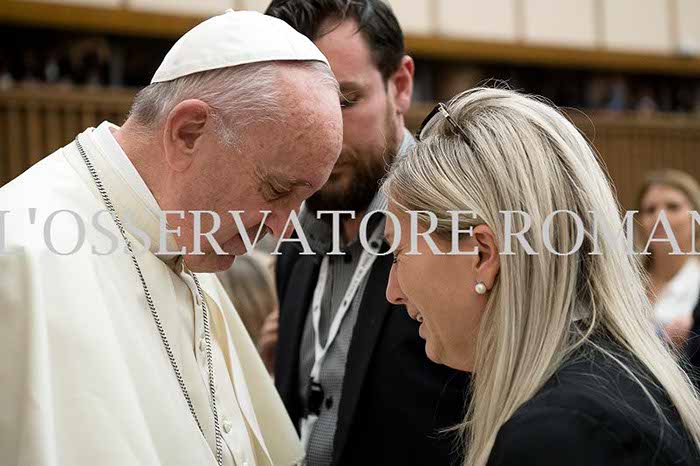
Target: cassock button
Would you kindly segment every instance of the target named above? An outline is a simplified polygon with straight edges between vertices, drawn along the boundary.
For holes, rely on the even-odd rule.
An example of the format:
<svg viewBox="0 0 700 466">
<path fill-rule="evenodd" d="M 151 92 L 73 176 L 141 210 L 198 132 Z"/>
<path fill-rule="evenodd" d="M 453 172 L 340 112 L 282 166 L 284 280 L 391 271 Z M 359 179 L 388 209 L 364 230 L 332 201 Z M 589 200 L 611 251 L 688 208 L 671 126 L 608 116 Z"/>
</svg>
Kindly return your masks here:
<svg viewBox="0 0 700 466">
<path fill-rule="evenodd" d="M 232 422 L 228 420 L 227 420 L 223 422 L 223 428 L 225 433 L 228 434 L 232 429 Z"/>
</svg>

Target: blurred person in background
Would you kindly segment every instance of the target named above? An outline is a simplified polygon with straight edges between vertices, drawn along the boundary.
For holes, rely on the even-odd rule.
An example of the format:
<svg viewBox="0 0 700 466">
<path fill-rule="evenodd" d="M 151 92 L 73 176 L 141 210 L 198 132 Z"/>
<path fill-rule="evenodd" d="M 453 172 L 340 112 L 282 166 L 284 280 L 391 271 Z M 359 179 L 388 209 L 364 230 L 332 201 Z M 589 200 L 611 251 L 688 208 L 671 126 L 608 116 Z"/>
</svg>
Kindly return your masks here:
<svg viewBox="0 0 700 466">
<path fill-rule="evenodd" d="M 307 449 L 308 466 L 362 465 L 438 466 L 451 464 L 452 440 L 440 431 L 457 423 L 463 413 L 467 389 L 467 375 L 431 362 L 425 355 L 416 324 L 403 311 L 387 302 L 384 291 L 391 265 L 391 255 L 371 256 L 358 240 L 360 223 L 365 213 L 386 207 L 386 198 L 377 190 L 388 166 L 415 142 L 404 126 L 404 117 L 410 106 L 413 85 L 414 63 L 404 52 L 403 33 L 389 5 L 379 0 L 273 0 L 266 13 L 283 19 L 314 42 L 329 60 L 341 88 L 344 137 L 341 155 L 326 185 L 306 202 L 300 217 L 304 232 L 316 256 L 301 255 L 298 245 L 285 244 L 277 263 L 277 283 L 280 300 L 279 330 L 275 382 Z M 332 249 L 331 216 L 325 213 L 319 221 L 317 212 L 326 210 L 355 211 L 354 219 L 345 214 L 340 216 L 340 255 L 325 255 Z M 373 214 L 367 227 L 368 246 L 386 252 L 388 245 L 383 239 L 384 215 Z"/>
<path fill-rule="evenodd" d="M 691 252 L 693 245 L 693 220 L 689 211 L 700 211 L 700 185 L 691 175 L 678 170 L 666 169 L 650 173 L 643 182 L 638 195 L 637 203 L 641 228 L 639 232 L 643 248 L 648 243 L 649 255 L 642 258 L 649 277 L 648 296 L 653 305 L 655 318 L 670 340 L 679 348 L 683 348 L 685 344 L 695 320 L 693 315 L 700 296 L 700 260 L 695 256 L 684 254 L 674 254 L 671 243 L 664 240 L 669 238 L 669 233 L 659 221 L 660 212 L 664 211 L 679 249 L 684 253 Z M 700 226 L 696 226 L 696 251 L 700 244 Z"/>
<path fill-rule="evenodd" d="M 274 270 L 276 256 L 267 255 L 260 252 L 253 252 L 237 258 L 232 267 L 225 271 L 218 272 L 217 275 L 233 304 L 251 338 L 257 347 L 269 372 L 274 374 L 274 351 L 277 339 L 278 301 L 274 281 Z"/>
<path fill-rule="evenodd" d="M 638 260 L 628 253 L 618 203 L 606 175 L 589 143 L 564 115 L 543 101 L 506 90 L 482 88 L 464 92 L 429 114 L 416 146 L 394 163 L 383 188 L 389 197 L 389 209 L 399 222 L 386 222 L 387 240 L 398 243 L 386 293 L 389 301 L 403 306 L 418 323 L 429 359 L 473 374 L 471 404 L 461 429 L 466 445 L 463 466 L 695 466 L 700 464 L 700 400 L 668 347 L 655 330 Z M 412 246 L 408 211 L 433 212 L 438 226 L 430 238 L 439 255 L 423 236 Z M 576 213 L 588 233 L 595 227 L 595 242 L 565 211 Z M 418 218 L 424 228 L 434 223 L 424 212 Z M 450 211 L 466 211 L 455 223 Z M 521 232 L 521 241 L 513 241 L 511 231 Z M 456 248 L 470 255 L 444 254 Z M 529 222 L 522 216 L 503 213 L 528 212 Z"/>
</svg>

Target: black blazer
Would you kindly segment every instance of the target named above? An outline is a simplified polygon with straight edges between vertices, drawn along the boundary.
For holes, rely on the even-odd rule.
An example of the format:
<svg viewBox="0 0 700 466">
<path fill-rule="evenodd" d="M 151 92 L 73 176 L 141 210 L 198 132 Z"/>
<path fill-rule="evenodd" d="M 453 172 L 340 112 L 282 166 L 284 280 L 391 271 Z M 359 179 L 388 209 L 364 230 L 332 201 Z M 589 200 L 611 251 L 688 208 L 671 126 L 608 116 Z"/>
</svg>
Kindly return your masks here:
<svg viewBox="0 0 700 466">
<path fill-rule="evenodd" d="M 645 370 L 632 362 L 634 370 L 668 416 L 670 425 L 663 425 L 642 390 L 614 361 L 589 347 L 582 350 L 553 377 L 532 399 L 525 403 L 499 431 L 487 466 L 695 466 L 700 464 L 700 456 L 691 443 L 677 413 L 665 393 L 651 384 Z M 629 363 L 632 359 L 621 349 L 614 352 Z"/>
<path fill-rule="evenodd" d="M 700 369 L 700 300 L 699 298 L 693 312 L 693 324 L 685 347 L 688 359 L 692 367 L 690 368 L 691 376 L 696 384 L 696 385 L 700 387 L 700 378 L 697 373 Z"/>
<path fill-rule="evenodd" d="M 468 375 L 431 362 L 425 354 L 424 341 L 418 336 L 418 323 L 409 318 L 403 306 L 391 305 L 384 296 L 392 260 L 389 255 L 378 257 L 370 273 L 350 344 L 334 442 L 333 466 L 368 465 L 434 466 L 459 464 L 460 458 L 454 451 L 454 435 L 439 434 L 438 430 L 455 425 L 463 420 L 468 387 Z M 298 392 L 299 349 L 304 325 L 319 271 L 322 256 L 302 256 L 297 244 L 287 244 L 282 247 L 277 266 L 277 284 L 280 301 L 280 313 L 275 382 L 292 420 L 297 427 L 302 415 L 302 404 Z"/>
</svg>

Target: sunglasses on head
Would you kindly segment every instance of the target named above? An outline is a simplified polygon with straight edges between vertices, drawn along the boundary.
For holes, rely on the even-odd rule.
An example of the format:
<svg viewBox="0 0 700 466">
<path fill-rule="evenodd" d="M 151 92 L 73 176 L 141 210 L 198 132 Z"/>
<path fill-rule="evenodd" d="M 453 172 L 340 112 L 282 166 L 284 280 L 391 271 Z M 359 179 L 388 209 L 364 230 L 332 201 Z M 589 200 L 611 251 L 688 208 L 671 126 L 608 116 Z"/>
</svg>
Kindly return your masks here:
<svg viewBox="0 0 700 466">
<path fill-rule="evenodd" d="M 422 141 L 423 132 L 427 127 L 431 126 L 434 118 L 438 113 L 444 117 L 449 122 L 453 129 L 460 134 L 468 146 L 471 146 L 470 140 L 466 133 L 452 117 L 447 109 L 447 106 L 440 101 L 432 110 L 423 121 L 415 135 L 415 139 L 418 141 Z"/>
</svg>

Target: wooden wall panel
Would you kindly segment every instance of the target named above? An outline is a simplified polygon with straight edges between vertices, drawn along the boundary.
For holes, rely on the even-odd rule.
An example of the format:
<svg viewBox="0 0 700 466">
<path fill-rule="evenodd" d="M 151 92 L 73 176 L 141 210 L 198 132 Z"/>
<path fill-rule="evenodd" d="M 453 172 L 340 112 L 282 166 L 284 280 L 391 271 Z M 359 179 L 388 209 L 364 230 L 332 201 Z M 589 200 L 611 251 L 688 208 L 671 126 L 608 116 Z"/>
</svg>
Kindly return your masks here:
<svg viewBox="0 0 700 466">
<path fill-rule="evenodd" d="M 8 125 L 8 114 L 7 110 L 0 107 L 0 187 L 6 182 L 9 181 L 9 155 L 7 152 L 7 142 L 9 138 Z"/>
<path fill-rule="evenodd" d="M 104 90 L 76 91 L 42 86 L 4 91 L 0 91 L 0 185 L 5 184 L 45 156 L 73 140 L 78 133 L 91 126 L 96 126 L 106 119 L 120 125 L 127 113 L 135 90 Z"/>
<path fill-rule="evenodd" d="M 42 111 L 38 102 L 34 101 L 28 104 L 24 109 L 25 126 L 26 134 L 26 140 L 30 164 L 33 164 L 41 159 L 44 155 L 42 152 L 45 145 L 44 142 L 45 131 L 42 122 Z"/>
<path fill-rule="evenodd" d="M 17 103 L 11 101 L 7 107 L 8 127 L 8 138 L 5 152 L 8 154 L 8 179 L 11 179 L 18 174 L 22 172 L 24 168 L 28 165 L 28 160 L 25 160 L 23 152 L 23 143 L 26 139 L 26 133 L 24 125 L 22 124 L 21 113 Z"/>
<path fill-rule="evenodd" d="M 593 142 L 600 153 L 618 190 L 620 200 L 625 208 L 635 208 L 637 193 L 641 182 L 650 171 L 665 168 L 676 168 L 687 172 L 700 180 L 700 121 L 673 117 L 661 120 L 629 119 L 625 121 L 617 121 L 607 117 L 596 119 L 596 136 Z"/>
<path fill-rule="evenodd" d="M 61 147 L 66 142 L 64 139 L 62 127 L 62 108 L 54 103 L 48 103 L 45 108 L 45 143 L 47 148 L 56 147 Z"/>
</svg>

